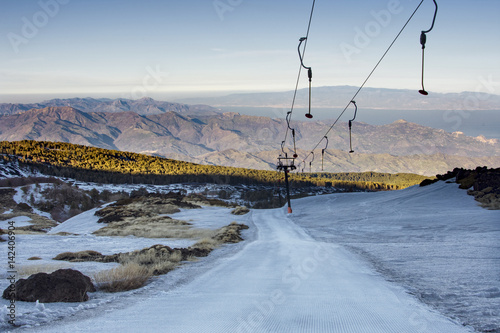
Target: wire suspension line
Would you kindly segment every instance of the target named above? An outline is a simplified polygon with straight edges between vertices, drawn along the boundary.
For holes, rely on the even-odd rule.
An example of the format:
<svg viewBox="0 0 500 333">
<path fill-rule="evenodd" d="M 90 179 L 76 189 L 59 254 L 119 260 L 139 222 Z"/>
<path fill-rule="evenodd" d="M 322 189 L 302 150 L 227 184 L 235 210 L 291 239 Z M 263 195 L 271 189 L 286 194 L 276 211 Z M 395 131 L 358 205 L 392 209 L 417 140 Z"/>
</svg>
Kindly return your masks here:
<svg viewBox="0 0 500 333">
<path fill-rule="evenodd" d="M 425 0 L 421 0 L 413 12 L 403 26 L 381 57 L 367 77 L 350 100 L 343 110 L 328 129 L 322 138 L 318 142 L 310 152 L 304 159 L 303 162 L 312 154 L 314 157 L 314 150 L 317 149 L 323 139 L 323 137 L 328 135 L 346 111 L 351 103 L 357 96 L 364 87 L 371 77 L 380 64 L 391 49 L 400 36 L 421 6 L 424 1 Z"/>
</svg>

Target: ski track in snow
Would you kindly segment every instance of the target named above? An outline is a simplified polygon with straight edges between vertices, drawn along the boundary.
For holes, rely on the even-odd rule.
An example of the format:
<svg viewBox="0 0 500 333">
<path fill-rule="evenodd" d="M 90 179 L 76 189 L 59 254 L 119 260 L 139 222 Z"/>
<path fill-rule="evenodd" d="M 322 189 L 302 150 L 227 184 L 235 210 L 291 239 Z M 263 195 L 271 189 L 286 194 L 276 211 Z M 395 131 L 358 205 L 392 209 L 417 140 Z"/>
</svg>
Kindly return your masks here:
<svg viewBox="0 0 500 333">
<path fill-rule="evenodd" d="M 357 256 L 336 243 L 320 241 L 310 236 L 305 229 L 296 223 L 327 226 L 334 221 L 333 215 L 322 216 L 322 206 L 329 201 L 334 208 L 339 197 L 332 195 L 320 200 L 313 198 L 294 201 L 298 213 L 288 217 L 283 209 L 253 211 L 247 218 L 251 227 L 246 242 L 227 246 L 198 263 L 186 266 L 162 277 L 153 283 L 154 287 L 137 292 L 129 303 L 123 299 L 116 305 L 103 307 L 45 326 L 20 330 L 42 332 L 234 332 L 403 332 L 407 333 L 418 332 L 455 333 L 472 331 L 445 317 L 410 295 L 401 287 L 386 280 Z M 310 204 L 315 200 L 321 204 Z M 172 279 L 180 282 L 172 284 Z"/>
</svg>

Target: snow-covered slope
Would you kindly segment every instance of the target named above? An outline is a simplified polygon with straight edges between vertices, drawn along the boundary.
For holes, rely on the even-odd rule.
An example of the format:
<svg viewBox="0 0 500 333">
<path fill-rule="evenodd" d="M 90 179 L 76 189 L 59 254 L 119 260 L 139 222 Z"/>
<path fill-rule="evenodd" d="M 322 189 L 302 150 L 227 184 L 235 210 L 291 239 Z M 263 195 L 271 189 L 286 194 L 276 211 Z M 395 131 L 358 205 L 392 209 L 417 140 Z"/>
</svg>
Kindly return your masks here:
<svg viewBox="0 0 500 333">
<path fill-rule="evenodd" d="M 500 211 L 487 210 L 478 206 L 476 201 L 453 183 L 439 182 L 427 187 L 416 186 L 400 191 L 330 195 L 319 198 L 315 197 L 305 198 L 294 202 L 294 213 L 291 218 L 317 240 L 341 244 L 361 255 L 377 270 L 390 279 L 402 284 L 419 298 L 449 316 L 483 331 L 500 332 Z"/>
<path fill-rule="evenodd" d="M 209 257 L 162 276 L 142 290 L 120 296 L 103 298 L 102 292 L 94 293 L 86 305 L 48 304 L 41 310 L 33 304 L 18 302 L 28 323 L 47 322 L 51 324 L 20 330 L 42 332 L 267 332 L 471 332 L 472 328 L 461 324 L 471 324 L 483 330 L 498 330 L 500 293 L 499 268 L 500 211 L 489 211 L 478 207 L 475 201 L 456 185 L 441 182 L 425 187 L 414 187 L 400 191 L 369 193 L 348 193 L 311 197 L 293 201 L 294 214 L 286 215 L 284 209 L 252 211 L 251 215 L 235 218 L 251 226 L 244 234 L 248 241 L 214 251 Z M 216 227 L 218 223 L 226 224 L 231 218 L 227 209 L 210 209 L 183 211 L 175 217 L 199 222 L 204 227 Z M 28 248 L 36 241 L 27 238 L 19 247 Z M 62 240 L 61 236 L 46 235 L 42 237 Z M 120 242 L 117 238 L 106 238 L 105 242 Z M 59 322 L 54 319 L 73 315 Z M 68 246 L 74 241 L 67 237 Z"/>
<path fill-rule="evenodd" d="M 466 255 L 476 256 L 474 250 L 465 246 L 454 254 L 444 249 L 443 244 L 457 240 L 456 228 L 465 234 L 478 233 L 470 244 L 476 244 L 481 239 L 487 242 L 483 244 L 492 249 L 489 239 L 497 237 L 499 213 L 481 209 L 465 191 L 456 189 L 456 184 L 438 183 L 424 188 L 415 187 L 402 191 L 370 193 L 339 194 L 301 199 L 293 201 L 294 213 L 286 216 L 284 209 L 253 211 L 246 219 L 251 228 L 246 235 L 248 240 L 235 246 L 229 246 L 201 262 L 186 266 L 159 279 L 148 289 L 138 293 L 135 298 L 118 299 L 113 305 L 103 304 L 94 309 L 81 311 L 75 317 L 33 329 L 38 332 L 93 332 L 97 331 L 116 332 L 290 332 L 303 331 L 328 332 L 470 332 L 472 328 L 466 328 L 441 314 L 409 293 L 400 284 L 386 280 L 387 276 L 407 285 L 406 270 L 413 266 L 413 272 L 432 277 L 428 285 L 430 294 L 440 286 L 437 280 L 444 276 L 437 274 L 445 253 L 450 266 L 461 266 L 459 259 L 466 260 Z M 203 218 L 206 224 L 222 215 L 221 211 L 207 209 L 196 213 L 195 219 Z M 365 254 L 374 243 L 383 249 L 370 254 L 371 263 L 350 250 Z M 400 275 L 390 275 L 390 264 L 400 265 Z M 484 291 L 487 283 L 498 283 L 488 275 L 480 284 Z M 483 272 L 491 267 L 481 267 L 485 262 L 479 260 L 474 268 Z M 474 281 L 463 280 L 463 284 L 473 288 Z M 392 260 L 396 252 L 401 254 L 400 261 Z M 499 299 L 493 292 L 488 297 Z"/>
</svg>

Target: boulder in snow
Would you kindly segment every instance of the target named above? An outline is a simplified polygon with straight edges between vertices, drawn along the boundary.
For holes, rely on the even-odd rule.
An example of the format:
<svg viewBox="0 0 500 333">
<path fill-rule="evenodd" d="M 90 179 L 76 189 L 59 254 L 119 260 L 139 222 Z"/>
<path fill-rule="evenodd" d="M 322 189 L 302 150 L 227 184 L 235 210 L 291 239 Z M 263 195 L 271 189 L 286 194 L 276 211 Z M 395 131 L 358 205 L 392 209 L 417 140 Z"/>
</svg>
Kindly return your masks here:
<svg viewBox="0 0 500 333">
<path fill-rule="evenodd" d="M 89 277 L 76 270 L 68 269 L 60 269 L 50 274 L 44 273 L 39 273 L 32 275 L 27 279 L 20 279 L 15 284 L 15 295 L 12 291 L 10 287 L 4 290 L 3 294 L 3 298 L 10 299 L 14 297 L 19 301 L 36 302 L 37 300 L 41 303 L 62 302 L 83 302 L 88 300 L 87 292 L 94 292 L 96 290 Z"/>
</svg>

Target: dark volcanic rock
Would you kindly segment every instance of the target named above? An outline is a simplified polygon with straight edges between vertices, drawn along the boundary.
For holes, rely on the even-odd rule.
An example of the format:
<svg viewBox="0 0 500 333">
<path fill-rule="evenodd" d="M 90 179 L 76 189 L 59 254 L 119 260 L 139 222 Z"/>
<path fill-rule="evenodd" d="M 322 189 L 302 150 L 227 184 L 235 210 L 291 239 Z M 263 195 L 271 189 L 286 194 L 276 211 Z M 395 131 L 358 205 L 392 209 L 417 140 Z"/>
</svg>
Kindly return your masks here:
<svg viewBox="0 0 500 333">
<path fill-rule="evenodd" d="M 441 180 L 455 179 L 455 182 L 459 184 L 459 188 L 464 189 L 468 189 L 468 194 L 473 195 L 478 202 L 480 202 L 481 206 L 488 209 L 500 210 L 500 168 L 496 168 L 478 167 L 474 169 L 455 168 L 453 171 L 449 171 L 443 175 L 436 175 L 436 179 L 432 180 L 424 180 L 419 186 L 425 186 Z"/>
<path fill-rule="evenodd" d="M 60 269 L 50 274 L 44 273 L 39 273 L 32 275 L 27 279 L 20 279 L 15 284 L 15 294 L 10 287 L 4 290 L 3 294 L 3 298 L 21 301 L 33 302 L 38 301 L 42 303 L 63 302 L 83 302 L 88 300 L 87 292 L 95 292 L 96 290 L 89 277 L 84 275 L 78 271 L 70 269 Z"/>
</svg>

